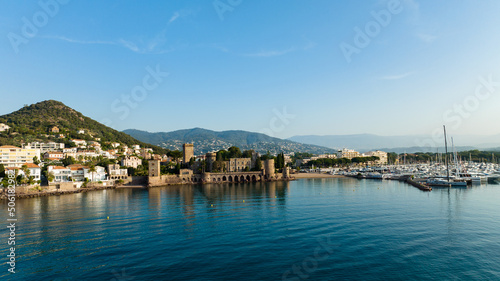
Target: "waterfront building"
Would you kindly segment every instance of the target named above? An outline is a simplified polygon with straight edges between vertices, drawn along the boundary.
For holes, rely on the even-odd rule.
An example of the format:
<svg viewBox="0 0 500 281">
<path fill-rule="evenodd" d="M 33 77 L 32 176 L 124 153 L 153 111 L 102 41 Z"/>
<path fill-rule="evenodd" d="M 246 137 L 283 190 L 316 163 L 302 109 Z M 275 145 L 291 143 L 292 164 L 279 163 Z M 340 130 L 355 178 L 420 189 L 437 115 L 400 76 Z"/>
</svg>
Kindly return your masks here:
<svg viewBox="0 0 500 281">
<path fill-rule="evenodd" d="M 0 146 L 0 164 L 2 164 L 6 167 L 16 167 L 20 168 L 24 163 L 33 163 L 33 158 L 36 157 L 40 160 L 40 149 L 24 149 L 14 146 L 6 145 L 4 146 Z"/>
<path fill-rule="evenodd" d="M 54 180 L 51 182 L 65 182 L 69 181 L 69 177 L 71 176 L 71 169 L 66 167 L 60 166 L 48 166 L 47 170 L 48 174 L 51 174 L 51 172 L 54 176 Z"/>
<path fill-rule="evenodd" d="M 26 165 L 30 172 L 30 176 L 36 181 L 41 180 L 41 168 L 37 165 L 33 163 L 26 163 L 23 165 Z"/>
<path fill-rule="evenodd" d="M 41 169 L 38 165 L 31 163 L 24 163 L 23 166 L 26 165 L 29 171 L 29 175 L 31 178 L 32 176 L 34 181 L 37 181 L 41 179 Z M 17 171 L 17 175 L 19 176 L 20 175 L 26 178 L 26 176 L 24 172 L 21 168 L 15 167 L 9 167 L 5 168 L 5 171 Z"/>
<path fill-rule="evenodd" d="M 119 164 L 112 164 L 108 165 L 108 171 L 109 179 L 114 180 L 120 179 L 124 179 L 128 178 L 128 170 L 126 169 L 121 169 Z"/>
<path fill-rule="evenodd" d="M 338 151 L 336 156 L 338 157 L 336 158 L 344 158 L 351 159 L 356 157 L 360 157 L 360 153 L 354 150 L 350 149 L 348 149 L 344 148 L 344 149 Z"/>
<path fill-rule="evenodd" d="M 73 165 L 68 165 L 66 168 L 70 169 L 70 176 L 72 181 L 84 181 L 85 175 L 85 169 L 88 169 L 88 167 L 78 164 L 71 164 Z"/>
<path fill-rule="evenodd" d="M 379 157 L 379 160 L 375 161 L 376 164 L 387 164 L 388 160 L 388 154 L 389 153 L 377 150 L 376 151 L 372 151 L 364 153 L 364 156 L 370 157 L 373 156 Z"/>
<path fill-rule="evenodd" d="M 251 165 L 251 158 L 231 158 L 229 161 L 229 167 L 228 171 L 231 172 L 238 172 L 245 171 L 248 167 L 248 171 L 250 169 Z"/>
<path fill-rule="evenodd" d="M 86 167 L 85 169 L 84 167 L 84 177 L 88 179 L 89 181 L 93 181 L 93 182 L 106 180 L 107 177 L 106 170 L 104 167 L 99 166 L 95 166 L 95 172 L 90 172 L 90 168 Z"/>
</svg>

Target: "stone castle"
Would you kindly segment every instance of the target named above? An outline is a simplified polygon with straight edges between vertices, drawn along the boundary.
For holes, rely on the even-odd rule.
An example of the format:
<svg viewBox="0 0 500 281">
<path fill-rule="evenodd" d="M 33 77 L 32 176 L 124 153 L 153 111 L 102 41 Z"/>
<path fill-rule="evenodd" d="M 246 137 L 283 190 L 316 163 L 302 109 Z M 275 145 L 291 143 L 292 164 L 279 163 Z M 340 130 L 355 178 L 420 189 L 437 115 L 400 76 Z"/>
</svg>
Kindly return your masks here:
<svg viewBox="0 0 500 281">
<path fill-rule="evenodd" d="M 217 183 L 230 183 L 253 182 L 289 180 L 293 179 L 290 175 L 289 167 L 285 167 L 281 173 L 276 173 L 274 159 L 263 160 L 261 171 L 248 171 L 252 168 L 254 168 L 258 155 L 253 155 L 252 158 L 232 158 L 228 161 L 224 161 L 220 172 L 215 172 L 214 165 L 217 156 L 214 152 L 205 154 L 205 163 L 204 167 L 200 169 L 195 169 L 202 164 L 196 161 L 190 168 L 180 169 L 179 174 L 175 175 L 161 175 L 160 168 L 160 160 L 149 160 L 149 169 L 148 186 L 161 186 L 175 184 L 194 184 Z M 189 166 L 189 163 L 194 156 L 194 148 L 193 144 L 183 144 L 183 164 Z"/>
</svg>

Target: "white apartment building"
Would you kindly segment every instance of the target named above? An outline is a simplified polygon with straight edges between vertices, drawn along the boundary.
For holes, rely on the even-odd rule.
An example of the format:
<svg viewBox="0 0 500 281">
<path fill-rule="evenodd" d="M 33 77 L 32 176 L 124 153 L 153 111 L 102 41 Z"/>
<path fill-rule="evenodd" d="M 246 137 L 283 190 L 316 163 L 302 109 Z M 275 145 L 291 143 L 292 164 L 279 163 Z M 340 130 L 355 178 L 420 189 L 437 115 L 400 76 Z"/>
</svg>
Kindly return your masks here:
<svg viewBox="0 0 500 281">
<path fill-rule="evenodd" d="M 40 153 L 43 154 L 47 152 L 54 151 L 62 151 L 65 147 L 64 143 L 49 142 L 47 143 L 34 142 L 30 143 L 24 144 L 22 146 L 23 149 L 40 149 Z"/>
<path fill-rule="evenodd" d="M 3 146 L 0 146 L 0 164 L 2 164 L 6 167 L 16 167 L 20 168 L 23 164 L 28 163 L 33 163 L 33 158 L 36 157 L 40 160 L 40 149 L 24 149 L 14 146 L 7 145 Z"/>
<path fill-rule="evenodd" d="M 348 149 L 344 148 L 344 149 L 338 151 L 337 154 L 337 158 L 344 158 L 351 159 L 356 157 L 360 157 L 360 153 L 354 150 L 350 149 Z"/>
<path fill-rule="evenodd" d="M 58 166 L 49 166 L 47 169 L 47 173 L 50 174 L 52 173 L 54 175 L 54 179 L 52 182 L 68 182 L 71 175 L 71 169 L 66 167 Z"/>
</svg>

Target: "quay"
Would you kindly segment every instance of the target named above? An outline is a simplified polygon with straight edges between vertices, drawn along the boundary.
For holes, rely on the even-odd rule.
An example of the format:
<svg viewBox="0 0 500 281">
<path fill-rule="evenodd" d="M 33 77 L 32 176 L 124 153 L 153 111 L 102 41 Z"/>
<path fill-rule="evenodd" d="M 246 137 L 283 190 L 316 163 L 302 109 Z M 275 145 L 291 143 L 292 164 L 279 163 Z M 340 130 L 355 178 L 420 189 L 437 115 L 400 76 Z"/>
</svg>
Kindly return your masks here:
<svg viewBox="0 0 500 281">
<path fill-rule="evenodd" d="M 360 179 L 365 179 L 386 180 L 396 180 L 400 181 L 405 182 L 423 191 L 432 191 L 431 187 L 414 180 L 409 176 L 402 176 L 389 178 L 377 177 L 370 176 L 366 175 L 359 174 L 357 175 L 347 175 L 348 177 L 352 177 Z"/>
<path fill-rule="evenodd" d="M 432 189 L 431 187 L 421 183 L 413 180 L 409 178 L 405 180 L 407 181 L 406 182 L 411 185 L 423 191 L 432 191 Z"/>
</svg>

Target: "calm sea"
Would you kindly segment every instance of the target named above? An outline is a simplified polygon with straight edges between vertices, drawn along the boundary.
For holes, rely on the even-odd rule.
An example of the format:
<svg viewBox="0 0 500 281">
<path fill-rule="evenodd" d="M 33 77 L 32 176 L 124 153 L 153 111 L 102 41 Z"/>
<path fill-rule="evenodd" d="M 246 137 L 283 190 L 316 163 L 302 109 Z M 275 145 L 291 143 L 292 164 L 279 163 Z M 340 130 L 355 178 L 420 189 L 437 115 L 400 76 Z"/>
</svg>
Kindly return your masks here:
<svg viewBox="0 0 500 281">
<path fill-rule="evenodd" d="M 132 189 L 110 190 L 69 195 L 21 200 L 17 200 L 16 255 L 16 274 L 7 273 L 7 206 L 2 202 L 0 212 L 4 226 L 0 233 L 2 265 L 0 275 L 1 280 L 312 280 L 500 280 L 500 185 L 486 185 L 463 189 L 435 189 L 428 194 L 401 182 L 347 179 L 307 179 L 290 182 L 163 187 L 148 190 Z"/>
</svg>

